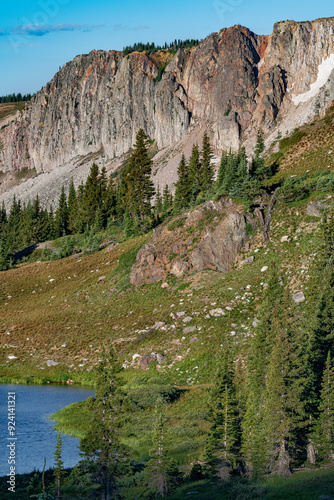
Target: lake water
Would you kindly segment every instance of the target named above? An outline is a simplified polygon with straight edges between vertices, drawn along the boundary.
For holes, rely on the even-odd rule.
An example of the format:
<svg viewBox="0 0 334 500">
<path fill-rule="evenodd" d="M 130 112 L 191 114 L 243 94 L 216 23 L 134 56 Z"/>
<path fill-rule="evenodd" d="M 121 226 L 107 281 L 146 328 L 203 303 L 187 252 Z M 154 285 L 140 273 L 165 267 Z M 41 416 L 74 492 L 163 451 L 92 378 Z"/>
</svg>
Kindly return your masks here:
<svg viewBox="0 0 334 500">
<path fill-rule="evenodd" d="M 46 469 L 53 467 L 54 461 L 53 453 L 56 445 L 57 431 L 53 430 L 54 423 L 47 418 L 53 413 L 72 403 L 83 400 L 95 394 L 94 389 L 81 387 L 49 385 L 38 386 L 7 384 L 0 384 L 0 437 L 1 441 L 0 456 L 0 476 L 8 474 L 9 468 L 8 459 L 12 450 L 12 456 L 15 452 L 15 473 L 27 473 L 35 469 L 43 470 L 44 456 L 46 460 Z M 73 467 L 79 460 L 79 439 L 62 434 L 62 458 L 65 467 Z M 8 413 L 8 407 L 14 407 L 13 403 L 7 401 L 14 401 L 13 398 L 8 399 L 8 393 L 15 393 L 15 436 L 9 436 L 8 424 L 12 421 L 7 417 L 14 412 Z M 12 443 L 11 448 L 7 445 Z M 15 451 L 13 444 L 15 442 Z"/>
</svg>

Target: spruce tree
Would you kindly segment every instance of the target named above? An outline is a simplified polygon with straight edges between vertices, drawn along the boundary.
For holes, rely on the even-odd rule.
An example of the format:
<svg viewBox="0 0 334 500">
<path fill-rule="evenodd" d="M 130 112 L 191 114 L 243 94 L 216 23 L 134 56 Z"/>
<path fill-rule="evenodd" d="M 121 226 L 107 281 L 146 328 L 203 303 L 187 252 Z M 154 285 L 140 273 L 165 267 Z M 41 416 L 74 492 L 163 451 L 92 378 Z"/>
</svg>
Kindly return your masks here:
<svg viewBox="0 0 334 500">
<path fill-rule="evenodd" d="M 148 216 L 151 214 L 151 200 L 155 192 L 153 184 L 151 180 L 152 162 L 148 155 L 149 139 L 142 128 L 137 133 L 134 149 L 124 173 L 124 179 L 126 186 L 125 202 L 130 214 L 133 218 L 138 219 L 139 224 Z"/>
<path fill-rule="evenodd" d="M 176 214 L 180 212 L 184 208 L 189 206 L 191 200 L 192 190 L 192 185 L 189 173 L 189 168 L 184 154 L 183 153 L 177 171 L 178 179 L 175 185 L 174 207 L 173 207 Z"/>
<path fill-rule="evenodd" d="M 121 387 L 123 382 L 121 376 L 122 368 L 117 359 L 115 352 L 111 346 L 108 352 L 103 348 L 100 362 L 96 369 L 96 396 L 90 400 L 90 407 L 92 412 L 93 422 L 87 434 L 80 442 L 80 448 L 85 459 L 83 464 L 91 471 L 94 482 L 100 483 L 101 499 L 106 500 L 113 498 L 117 490 L 117 479 L 125 464 L 125 448 L 120 441 L 120 431 L 124 422 L 124 417 L 128 402 L 127 398 Z"/>
<path fill-rule="evenodd" d="M 236 154 L 231 152 L 228 156 L 226 170 L 223 183 L 222 188 L 225 193 L 230 193 L 231 190 L 233 190 L 234 185 L 238 178 L 238 158 Z"/>
<path fill-rule="evenodd" d="M 103 202 L 102 206 L 102 210 L 103 216 L 105 223 L 105 225 L 109 223 L 114 219 L 116 212 L 116 188 L 114 180 L 112 175 L 110 175 L 107 184 Z"/>
<path fill-rule="evenodd" d="M 191 184 L 191 192 L 192 202 L 196 201 L 197 196 L 200 192 L 202 187 L 202 171 L 200 157 L 199 148 L 198 144 L 194 144 L 192 148 L 192 152 L 189 161 L 189 173 Z"/>
<path fill-rule="evenodd" d="M 75 188 L 73 178 L 71 178 L 69 189 L 67 206 L 68 204 L 68 230 L 70 234 L 74 234 L 76 231 L 76 220 L 78 216 L 78 208 L 77 197 Z"/>
<path fill-rule="evenodd" d="M 328 351 L 325 368 L 323 374 L 322 387 L 320 396 L 319 413 L 319 417 L 316 424 L 316 429 L 314 439 L 318 454 L 320 460 L 332 460 L 334 457 L 334 369 L 331 357 L 330 351 Z"/>
<path fill-rule="evenodd" d="M 263 474 L 267 457 L 265 437 L 265 430 L 263 426 L 263 422 L 264 416 L 263 412 L 267 373 L 273 343 L 274 333 L 272 324 L 275 310 L 279 311 L 279 314 L 283 314 L 284 308 L 284 292 L 275 263 L 273 264 L 270 276 L 258 314 L 258 323 L 251 341 L 250 352 L 247 363 L 248 373 L 247 387 L 248 395 L 245 413 L 242 424 L 242 454 L 249 474 L 255 476 Z"/>
<path fill-rule="evenodd" d="M 96 212 L 99 207 L 99 203 L 101 198 L 101 181 L 98 167 L 94 162 L 90 171 L 89 176 L 88 176 L 84 187 L 82 199 L 80 203 L 81 211 L 81 218 L 85 229 L 92 227 L 95 221 Z"/>
<path fill-rule="evenodd" d="M 164 214 L 167 214 L 170 210 L 171 209 L 173 204 L 173 200 L 172 193 L 170 192 L 168 184 L 166 184 L 164 188 L 163 193 L 162 206 Z"/>
<path fill-rule="evenodd" d="M 229 154 L 225 151 L 222 152 L 222 153 L 219 170 L 218 171 L 217 183 L 218 187 L 222 187 L 224 184 L 225 177 L 227 169 L 228 161 Z"/>
<path fill-rule="evenodd" d="M 56 215 L 55 220 L 57 236 L 59 237 L 63 236 L 67 234 L 68 224 L 68 210 L 65 189 L 63 185 L 61 192 L 60 199 L 59 197 L 58 207 L 56 211 Z"/>
<path fill-rule="evenodd" d="M 275 308 L 272 326 L 273 347 L 269 359 L 266 382 L 266 389 L 264 397 L 264 426 L 266 438 L 269 471 L 280 476 L 286 476 L 291 475 L 291 455 L 289 451 L 295 444 L 299 427 L 304 415 L 304 410 L 302 401 L 303 381 L 300 375 L 301 364 L 298 353 L 299 347 L 294 340 L 293 335 L 286 320 L 285 313 Z"/>
<path fill-rule="evenodd" d="M 53 474 L 55 478 L 56 496 L 57 500 L 61 498 L 61 488 L 60 490 L 62 476 L 65 474 L 64 468 L 64 464 L 62 460 L 62 443 L 61 436 L 60 432 L 58 432 L 56 444 L 56 448 L 53 454 L 54 454 L 54 460 L 55 458 L 54 466 L 54 470 Z"/>
<path fill-rule="evenodd" d="M 234 382 L 234 375 L 233 362 L 231 354 L 231 345 L 227 340 L 224 345 L 217 361 L 217 371 L 215 376 L 214 385 L 210 395 L 210 419 L 212 423 L 211 429 L 208 437 L 206 450 L 207 458 L 207 464 L 211 474 L 225 480 L 236 465 L 240 457 L 240 426 L 236 394 Z"/>
<path fill-rule="evenodd" d="M 206 131 L 203 137 L 201 164 L 201 189 L 205 194 L 211 189 L 213 182 L 214 176 L 214 172 L 212 164 L 212 150 L 208 136 Z"/>
<path fill-rule="evenodd" d="M 151 458 L 147 464 L 147 476 L 149 480 L 149 484 L 153 487 L 156 493 L 156 496 L 164 497 L 168 495 L 170 488 L 170 479 L 169 474 L 170 464 L 170 460 L 168 456 L 165 440 L 165 428 L 166 418 L 164 410 L 164 403 L 162 399 L 158 398 L 156 403 L 155 412 L 155 419 L 153 435 L 153 447 L 150 452 Z"/>
<path fill-rule="evenodd" d="M 158 185 L 156 190 L 156 194 L 154 208 L 155 216 L 159 218 L 159 213 L 160 215 L 163 209 L 163 202 L 161 193 L 160 188 L 160 186 Z"/>
</svg>

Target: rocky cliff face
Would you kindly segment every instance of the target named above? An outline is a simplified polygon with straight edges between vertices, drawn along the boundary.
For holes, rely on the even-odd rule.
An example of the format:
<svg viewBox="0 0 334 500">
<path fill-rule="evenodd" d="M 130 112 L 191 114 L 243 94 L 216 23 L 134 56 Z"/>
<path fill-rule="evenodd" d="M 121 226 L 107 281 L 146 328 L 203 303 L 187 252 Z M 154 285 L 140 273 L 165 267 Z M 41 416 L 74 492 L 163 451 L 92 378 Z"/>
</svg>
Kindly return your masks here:
<svg viewBox="0 0 334 500">
<path fill-rule="evenodd" d="M 157 81 L 158 63 L 141 53 L 133 53 L 124 57 L 120 52 L 94 51 L 87 55 L 78 56 L 64 66 L 36 96 L 16 120 L 1 132 L 0 170 L 5 171 L 25 168 L 36 168 L 37 172 L 47 172 L 78 158 L 86 158 L 97 153 L 110 160 L 128 151 L 132 146 L 137 130 L 142 127 L 156 142 L 160 150 L 186 138 L 195 125 L 209 127 L 215 149 L 231 148 L 236 149 L 242 141 L 249 148 L 253 145 L 256 132 L 262 126 L 270 141 L 280 130 L 282 134 L 325 110 L 334 98 L 334 18 L 302 23 L 288 21 L 277 23 L 271 36 L 258 36 L 239 25 L 208 36 L 197 48 L 178 51 L 167 66 L 161 81 Z"/>
</svg>

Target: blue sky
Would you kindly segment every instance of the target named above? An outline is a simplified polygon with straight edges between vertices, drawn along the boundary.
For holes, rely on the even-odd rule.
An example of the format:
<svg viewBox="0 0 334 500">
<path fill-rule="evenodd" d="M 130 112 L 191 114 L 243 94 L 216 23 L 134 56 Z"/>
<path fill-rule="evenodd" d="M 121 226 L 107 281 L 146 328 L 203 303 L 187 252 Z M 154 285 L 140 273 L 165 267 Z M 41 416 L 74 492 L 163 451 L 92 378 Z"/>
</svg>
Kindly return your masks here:
<svg viewBox="0 0 334 500">
<path fill-rule="evenodd" d="M 270 34 L 274 23 L 279 20 L 292 19 L 298 21 L 334 16 L 334 5 L 328 0 L 294 0 L 282 0 L 275 2 L 260 0 L 170 0 L 166 2 L 125 0 L 122 2 L 110 0 L 14 0 L 2 3 L 0 23 L 0 61 L 1 65 L 0 88 L 0 95 L 16 92 L 35 92 L 51 79 L 60 66 L 78 54 L 87 53 L 93 49 L 113 49 L 122 50 L 124 46 L 139 41 L 153 41 L 159 44 L 178 38 L 203 38 L 209 34 L 222 28 L 238 24 L 246 26 L 258 34 Z"/>
</svg>

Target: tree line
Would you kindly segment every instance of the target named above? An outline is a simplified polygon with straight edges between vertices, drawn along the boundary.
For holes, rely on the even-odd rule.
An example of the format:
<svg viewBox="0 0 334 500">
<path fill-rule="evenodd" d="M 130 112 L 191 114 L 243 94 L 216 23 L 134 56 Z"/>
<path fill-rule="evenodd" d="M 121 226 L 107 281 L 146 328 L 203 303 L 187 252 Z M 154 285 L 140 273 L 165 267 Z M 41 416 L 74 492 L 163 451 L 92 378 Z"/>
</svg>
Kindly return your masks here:
<svg viewBox="0 0 334 500">
<path fill-rule="evenodd" d="M 18 93 L 19 94 L 12 93 L 14 94 L 3 95 L 5 96 L 0 96 L 0 103 L 10 103 L 19 102 L 30 101 L 33 95 L 29 93 L 28 94 L 24 94 Z"/>
<path fill-rule="evenodd" d="M 72 179 L 67 193 L 63 185 L 56 209 L 42 209 L 38 195 L 33 202 L 24 203 L 14 198 L 8 214 L 3 203 L 0 212 L 0 269 L 6 269 L 13 254 L 33 244 L 58 238 L 62 236 L 102 231 L 113 225 L 121 227 L 126 237 L 147 232 L 171 215 L 177 215 L 183 210 L 216 196 L 224 195 L 249 199 L 260 191 L 262 181 L 272 174 L 272 167 L 267 167 L 261 155 L 264 148 L 262 134 L 259 134 L 252 161 L 248 162 L 244 148 L 240 149 L 237 153 L 223 151 L 216 182 L 214 178 L 214 172 L 212 148 L 207 133 L 204 132 L 202 149 L 195 143 L 188 161 L 183 154 L 178 167 L 174 197 L 166 183 L 162 193 L 159 185 L 155 190 L 151 177 L 153 163 L 149 154 L 150 140 L 141 128 L 137 134 L 133 152 L 128 161 L 116 177 L 107 177 L 105 168 L 100 169 L 94 162 L 85 183 L 81 183 L 76 190 Z"/>
<path fill-rule="evenodd" d="M 152 54 L 158 51 L 165 50 L 175 50 L 179 49 L 190 48 L 196 46 L 201 42 L 197 39 L 189 39 L 183 40 L 179 39 L 175 39 L 174 41 L 169 43 L 165 42 L 165 44 L 161 46 L 154 43 L 146 42 L 148 43 L 139 42 L 129 46 L 123 47 L 123 54 L 124 56 L 130 53 L 135 52 L 145 52 L 149 54 Z"/>
</svg>

